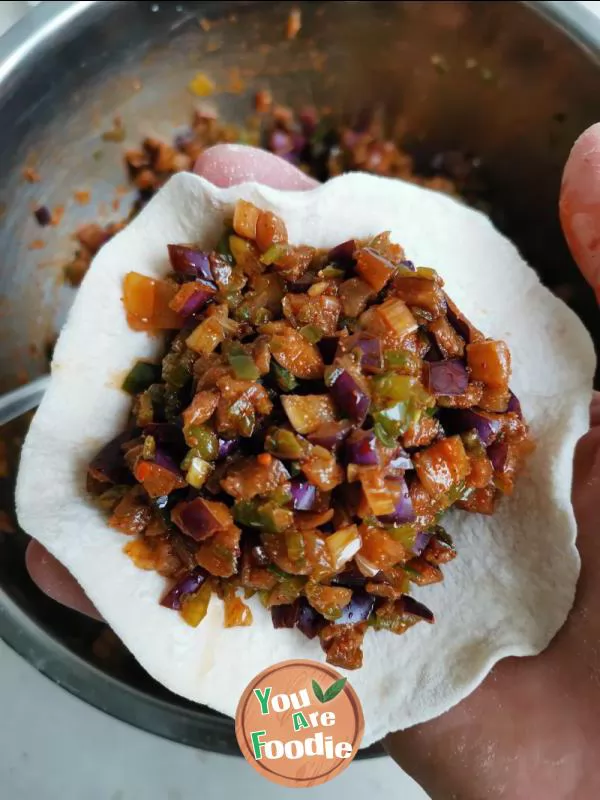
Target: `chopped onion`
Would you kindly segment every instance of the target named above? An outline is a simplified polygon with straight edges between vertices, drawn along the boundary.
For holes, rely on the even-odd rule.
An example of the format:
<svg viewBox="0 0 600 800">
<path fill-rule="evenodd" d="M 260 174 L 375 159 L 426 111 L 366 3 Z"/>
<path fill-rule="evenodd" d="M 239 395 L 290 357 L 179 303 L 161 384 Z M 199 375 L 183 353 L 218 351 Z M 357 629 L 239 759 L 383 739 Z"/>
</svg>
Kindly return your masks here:
<svg viewBox="0 0 600 800">
<path fill-rule="evenodd" d="M 344 564 L 351 560 L 360 549 L 362 544 L 362 541 L 356 525 L 350 525 L 339 530 L 327 537 L 326 543 L 335 571 L 339 570 Z"/>
<path fill-rule="evenodd" d="M 163 607 L 175 610 L 181 610 L 183 596 L 195 593 L 204 583 L 208 577 L 208 573 L 201 567 L 196 567 L 181 578 L 169 591 L 163 598 L 160 603 Z"/>
<path fill-rule="evenodd" d="M 358 554 L 355 557 L 355 561 L 358 568 L 364 577 L 363 578 L 363 584 L 366 577 L 375 577 L 380 571 L 380 569 L 362 555 Z"/>
<path fill-rule="evenodd" d="M 413 469 L 413 463 L 409 454 L 399 445 L 387 466 L 388 471 L 405 470 Z"/>
<path fill-rule="evenodd" d="M 214 281 L 210 266 L 209 254 L 205 252 L 186 245 L 169 244 L 168 249 L 171 265 L 174 271 L 183 274 L 190 275 L 210 281 Z"/>
<path fill-rule="evenodd" d="M 437 395 L 462 395 L 467 389 L 469 381 L 466 367 L 463 361 L 459 359 L 446 359 L 448 360 L 426 362 L 425 367 L 425 383 L 429 391 Z"/>
</svg>

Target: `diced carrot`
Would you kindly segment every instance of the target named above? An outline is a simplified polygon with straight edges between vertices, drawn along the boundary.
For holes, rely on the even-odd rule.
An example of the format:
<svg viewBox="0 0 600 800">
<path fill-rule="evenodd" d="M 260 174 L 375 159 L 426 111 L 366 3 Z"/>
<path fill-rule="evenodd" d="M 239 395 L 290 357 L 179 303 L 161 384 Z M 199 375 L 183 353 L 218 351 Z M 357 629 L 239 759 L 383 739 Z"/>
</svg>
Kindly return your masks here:
<svg viewBox="0 0 600 800">
<path fill-rule="evenodd" d="M 413 459 L 418 477 L 429 494 L 434 497 L 447 493 L 451 488 L 464 480 L 470 471 L 470 463 L 460 436 L 453 436 L 448 438 L 440 440 L 421 452 L 414 454 Z"/>
<path fill-rule="evenodd" d="M 473 380 L 480 381 L 489 387 L 499 389 L 506 389 L 510 380 L 511 370 L 511 363 L 510 352 L 505 342 L 498 340 L 487 340 L 482 342 L 472 343 L 467 346 L 467 360 Z"/>
<path fill-rule="evenodd" d="M 176 474 L 170 470 L 150 461 L 140 460 L 136 466 L 134 472 L 136 478 L 144 487 L 151 497 L 160 497 L 168 494 L 176 489 L 184 488 L 186 483 L 183 477 Z"/>
<path fill-rule="evenodd" d="M 257 234 L 257 225 L 261 211 L 251 203 L 244 200 L 238 200 L 234 209 L 233 224 L 234 231 L 240 236 L 249 239 L 255 239 Z"/>
<path fill-rule="evenodd" d="M 279 244 L 286 244 L 288 240 L 287 230 L 285 224 L 281 219 L 271 212 L 265 211 L 261 211 L 258 217 L 256 228 L 256 244 L 262 252 L 266 252 L 272 245 Z"/>
<path fill-rule="evenodd" d="M 124 293 L 123 301 L 127 312 L 144 329 L 146 325 L 151 329 L 159 330 L 164 329 L 180 329 L 183 325 L 183 319 L 168 306 L 177 292 L 177 287 L 165 281 L 153 279 L 135 272 L 130 272 L 125 276 L 123 285 Z"/>
</svg>

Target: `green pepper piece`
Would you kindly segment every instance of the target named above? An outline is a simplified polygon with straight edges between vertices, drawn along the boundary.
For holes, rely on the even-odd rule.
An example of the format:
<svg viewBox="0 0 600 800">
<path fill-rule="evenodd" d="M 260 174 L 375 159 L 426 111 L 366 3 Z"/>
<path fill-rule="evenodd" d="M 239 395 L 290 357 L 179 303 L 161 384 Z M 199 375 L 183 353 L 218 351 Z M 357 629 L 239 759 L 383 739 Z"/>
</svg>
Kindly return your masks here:
<svg viewBox="0 0 600 800">
<path fill-rule="evenodd" d="M 154 460 L 155 455 L 156 451 L 156 442 L 153 436 L 146 436 L 144 439 L 142 453 L 142 459 L 147 460 Z"/>
<path fill-rule="evenodd" d="M 232 353 L 228 354 L 228 360 L 237 378 L 244 380 L 256 380 L 260 377 L 260 373 L 254 361 L 248 354 L 242 352 L 240 353 Z"/>
<path fill-rule="evenodd" d="M 219 447 L 217 437 L 212 429 L 204 425 L 192 426 L 186 431 L 186 440 L 197 452 L 197 456 L 209 461 L 217 459 Z"/>
<path fill-rule="evenodd" d="M 267 249 L 260 259 L 263 264 L 269 266 L 288 253 L 288 245 L 284 244 L 274 244 Z"/>
<path fill-rule="evenodd" d="M 275 360 L 271 360 L 271 369 L 276 382 L 281 391 L 287 392 L 292 391 L 298 386 L 298 382 L 294 375 L 286 369 L 278 364 Z"/>
<path fill-rule="evenodd" d="M 138 394 L 160 379 L 161 375 L 161 366 L 143 361 L 138 361 L 130 371 L 124 380 L 121 388 L 126 392 L 132 395 Z"/>
<path fill-rule="evenodd" d="M 319 276 L 323 278 L 329 279 L 330 278 L 334 279 L 341 278 L 345 277 L 345 272 L 341 269 L 332 265 L 328 265 L 320 271 Z"/>
<path fill-rule="evenodd" d="M 215 249 L 217 253 L 231 264 L 235 262 L 231 251 L 229 239 L 234 232 L 232 228 L 226 228 L 219 240 Z"/>
<path fill-rule="evenodd" d="M 300 459 L 304 457 L 307 449 L 304 443 L 299 440 L 293 432 L 280 428 L 275 428 L 270 430 L 265 438 L 265 449 L 269 452 L 275 453 L 281 458 L 288 459 Z"/>
<path fill-rule="evenodd" d="M 417 530 L 414 524 L 407 523 L 409 524 L 397 525 L 386 528 L 386 532 L 396 541 L 400 542 L 404 546 L 410 549 L 414 546 L 418 531 Z"/>
<path fill-rule="evenodd" d="M 323 338 L 324 334 L 323 330 L 319 327 L 315 325 L 309 324 L 302 327 L 299 331 L 301 335 L 311 343 L 315 344 Z"/>
</svg>

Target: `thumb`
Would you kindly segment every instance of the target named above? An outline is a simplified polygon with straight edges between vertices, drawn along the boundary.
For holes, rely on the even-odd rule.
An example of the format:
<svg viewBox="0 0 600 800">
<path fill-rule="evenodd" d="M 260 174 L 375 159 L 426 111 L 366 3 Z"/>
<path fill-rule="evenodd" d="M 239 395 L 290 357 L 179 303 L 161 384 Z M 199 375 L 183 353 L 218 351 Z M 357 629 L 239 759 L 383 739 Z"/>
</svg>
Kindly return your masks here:
<svg viewBox="0 0 600 800">
<path fill-rule="evenodd" d="M 228 144 L 214 145 L 202 153 L 194 164 L 194 172 L 200 175 L 219 187 L 227 187 L 250 181 L 256 181 L 276 189 L 295 190 L 307 190 L 315 188 L 318 183 L 296 167 L 278 156 L 260 149 L 242 145 Z"/>
<path fill-rule="evenodd" d="M 572 254 L 582 272 L 594 290 L 600 303 L 600 123 L 596 123 L 586 130 L 575 142 L 564 169 L 559 203 L 560 217 L 563 230 Z"/>
</svg>

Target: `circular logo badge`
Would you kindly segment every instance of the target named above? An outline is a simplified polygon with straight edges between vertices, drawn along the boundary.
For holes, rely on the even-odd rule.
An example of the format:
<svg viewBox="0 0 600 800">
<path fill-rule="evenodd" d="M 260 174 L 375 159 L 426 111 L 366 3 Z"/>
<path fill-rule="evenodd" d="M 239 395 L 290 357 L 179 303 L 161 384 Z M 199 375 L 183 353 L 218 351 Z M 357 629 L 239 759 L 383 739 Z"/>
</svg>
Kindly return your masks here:
<svg viewBox="0 0 600 800">
<path fill-rule="evenodd" d="M 358 697 L 346 678 L 327 665 L 313 661 L 291 660 L 278 663 L 267 669 L 253 679 L 242 694 L 236 713 L 236 736 L 244 757 L 264 777 L 278 784 L 290 787 L 313 786 L 327 782 L 344 770 L 356 755 L 364 732 L 364 718 Z"/>
</svg>

